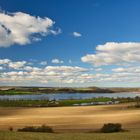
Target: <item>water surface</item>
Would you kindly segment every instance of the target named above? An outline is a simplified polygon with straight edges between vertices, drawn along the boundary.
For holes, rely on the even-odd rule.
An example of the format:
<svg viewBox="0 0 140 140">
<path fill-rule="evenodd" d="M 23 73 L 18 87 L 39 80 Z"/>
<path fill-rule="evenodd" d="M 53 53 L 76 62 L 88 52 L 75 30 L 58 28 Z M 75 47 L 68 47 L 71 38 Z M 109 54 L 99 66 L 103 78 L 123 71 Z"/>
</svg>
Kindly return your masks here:
<svg viewBox="0 0 140 140">
<path fill-rule="evenodd" d="M 126 98 L 128 97 L 133 98 L 137 96 L 140 96 L 140 94 L 135 92 L 127 92 L 125 93 L 60 93 L 52 94 L 54 93 L 46 94 L 40 94 L 24 95 L 0 95 L 0 100 L 54 100 L 52 99 L 59 100 L 75 99 L 89 99 L 94 98 L 103 97 L 118 98 L 116 97 Z"/>
</svg>

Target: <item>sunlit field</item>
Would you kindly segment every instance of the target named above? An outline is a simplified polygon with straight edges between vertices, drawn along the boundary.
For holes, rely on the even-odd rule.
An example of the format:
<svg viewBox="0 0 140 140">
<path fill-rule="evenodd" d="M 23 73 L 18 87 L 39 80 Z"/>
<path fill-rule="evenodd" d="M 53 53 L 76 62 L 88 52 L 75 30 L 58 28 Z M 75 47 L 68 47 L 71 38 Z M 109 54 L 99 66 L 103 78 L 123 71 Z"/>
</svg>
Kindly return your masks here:
<svg viewBox="0 0 140 140">
<path fill-rule="evenodd" d="M 128 103 L 130 104 L 112 105 L 93 106 L 79 107 L 66 107 L 44 108 L 35 108 L 1 107 L 0 110 L 0 140 L 23 140 L 27 139 L 32 140 L 69 140 L 140 140 L 140 109 L 134 108 L 127 108 L 133 103 Z M 96 132 L 104 123 L 108 123 L 111 122 L 121 123 L 126 131 L 125 132 L 111 133 L 102 133 Z M 52 127 L 55 133 L 26 132 L 17 132 L 17 128 L 22 128 L 25 126 L 39 126 L 43 124 L 46 124 Z M 11 127 L 14 129 L 11 133 L 9 129 Z"/>
<path fill-rule="evenodd" d="M 140 129 L 138 132 L 138 130 L 136 131 L 129 132 L 113 133 L 106 134 L 100 133 L 67 133 L 55 134 L 43 133 L 39 133 L 23 132 L 0 132 L 0 139 L 3 140 L 139 140 L 140 138 Z"/>
<path fill-rule="evenodd" d="M 129 107 L 132 103 L 130 104 L 106 105 L 96 106 L 74 107 L 64 107 L 42 108 L 35 108 L 13 107 L 1 107 L 0 110 L 0 129 L 3 130 L 8 130 L 9 127 L 13 127 L 15 130 L 22 127 L 27 126 L 38 126 L 44 124 L 51 126 L 54 130 L 56 132 L 85 132 L 94 131 L 100 128 L 105 123 L 121 123 L 125 129 L 131 130 L 134 129 L 140 129 L 140 109 L 138 108 L 129 108 Z"/>
</svg>

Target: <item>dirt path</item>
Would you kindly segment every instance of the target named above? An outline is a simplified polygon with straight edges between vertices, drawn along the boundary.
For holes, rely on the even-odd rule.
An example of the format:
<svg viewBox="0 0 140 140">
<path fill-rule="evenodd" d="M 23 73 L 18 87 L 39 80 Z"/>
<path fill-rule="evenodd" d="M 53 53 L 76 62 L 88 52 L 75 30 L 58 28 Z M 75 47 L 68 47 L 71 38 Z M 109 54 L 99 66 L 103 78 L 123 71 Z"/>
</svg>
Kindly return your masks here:
<svg viewBox="0 0 140 140">
<path fill-rule="evenodd" d="M 8 129 L 10 125 L 11 126 L 15 128 L 17 128 L 32 125 L 39 125 L 46 124 L 51 126 L 57 131 L 74 131 L 88 131 L 92 129 L 94 130 L 95 129 L 99 128 L 105 123 L 113 122 L 114 123 L 122 123 L 125 128 L 130 129 L 136 129 L 140 128 L 140 109 L 129 109 L 125 107 L 128 105 L 124 105 L 120 104 L 122 105 L 111 105 L 97 106 L 77 107 L 67 107 L 47 108 L 4 108 L 6 107 L 0 108 L 0 129 Z"/>
</svg>

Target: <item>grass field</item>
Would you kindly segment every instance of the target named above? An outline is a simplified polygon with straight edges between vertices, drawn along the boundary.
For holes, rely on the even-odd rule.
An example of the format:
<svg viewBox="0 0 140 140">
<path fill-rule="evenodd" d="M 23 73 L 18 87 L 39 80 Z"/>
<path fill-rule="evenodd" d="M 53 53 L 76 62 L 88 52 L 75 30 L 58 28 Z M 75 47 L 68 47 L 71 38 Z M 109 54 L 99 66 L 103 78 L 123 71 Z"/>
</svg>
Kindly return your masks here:
<svg viewBox="0 0 140 140">
<path fill-rule="evenodd" d="M 132 132 L 113 133 L 109 134 L 97 133 L 72 133 L 56 134 L 40 133 L 23 132 L 0 132 L 0 139 L 3 140 L 140 140 L 140 131 L 134 131 Z"/>
<path fill-rule="evenodd" d="M 39 108 L 35 108 L 15 107 L 0 107 L 0 140 L 56 140 L 140 140 L 140 109 L 134 108 L 127 108 L 130 104 L 107 105 L 97 106 L 75 107 L 69 107 Z M 103 123 L 108 123 L 110 122 L 117 123 L 121 123 L 123 126 L 123 128 L 128 130 L 128 132 L 112 133 L 108 134 L 98 133 L 91 133 L 94 131 L 102 127 Z M 43 124 L 48 125 L 52 127 L 56 133 L 48 134 L 50 133 L 41 133 L 21 132 L 15 132 L 18 128 L 22 128 L 26 126 L 39 126 Z M 8 130 L 10 126 L 14 128 L 14 132 L 9 132 Z"/>
<path fill-rule="evenodd" d="M 77 100 L 79 99 L 75 100 L 77 99 L 65 100 L 54 101 L 42 100 L 0 100 L 0 107 L 50 107 L 65 106 L 73 106 L 75 104 L 87 103 L 96 102 L 102 102 L 113 101 L 117 101 L 117 99 L 115 99 L 104 97 L 98 97 L 100 98 L 85 99 L 81 99 Z M 119 98 L 120 102 L 125 99 L 120 99 Z M 129 100 L 131 101 L 135 100 L 133 99 Z M 127 103 L 127 100 L 126 101 Z"/>
<path fill-rule="evenodd" d="M 44 124 L 51 126 L 54 130 L 56 132 L 87 132 L 96 130 L 99 128 L 101 128 L 104 123 L 108 123 L 111 122 L 116 123 L 120 123 L 124 126 L 123 127 L 129 130 L 136 129 L 140 129 L 140 109 L 134 108 L 127 108 L 128 104 L 120 104 L 116 105 L 106 105 L 98 106 L 72 107 L 68 107 L 40 108 L 34 108 L 14 107 L 0 107 L 0 130 L 7 130 L 11 126 L 15 129 L 20 128 L 26 126 L 38 126 Z"/>
<path fill-rule="evenodd" d="M 133 102 L 140 103 L 140 97 L 132 98 L 115 98 L 117 99 L 106 97 L 97 97 L 99 98 L 83 99 L 77 99 L 61 100 L 56 101 L 54 100 L 51 101 L 47 100 L 0 100 L 0 107 L 59 107 L 80 105 L 83 103 L 93 103 L 104 102 L 113 101 L 111 102 L 119 101 L 121 103 L 128 103 Z"/>
</svg>

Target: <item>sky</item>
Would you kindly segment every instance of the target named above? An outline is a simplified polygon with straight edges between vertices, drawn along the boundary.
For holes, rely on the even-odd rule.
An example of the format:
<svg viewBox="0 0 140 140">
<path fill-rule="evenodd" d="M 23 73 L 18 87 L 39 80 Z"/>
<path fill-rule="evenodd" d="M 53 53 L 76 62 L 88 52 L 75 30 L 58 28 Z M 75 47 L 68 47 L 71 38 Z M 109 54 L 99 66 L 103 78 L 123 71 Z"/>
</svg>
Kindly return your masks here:
<svg viewBox="0 0 140 140">
<path fill-rule="evenodd" d="M 140 1 L 138 0 L 79 0 L 32 0 L 28 1 L 22 0 L 1 0 L 0 3 L 0 86 L 35 86 L 74 87 L 72 86 L 81 87 L 95 86 L 102 87 L 140 87 L 140 7 Z"/>
</svg>

